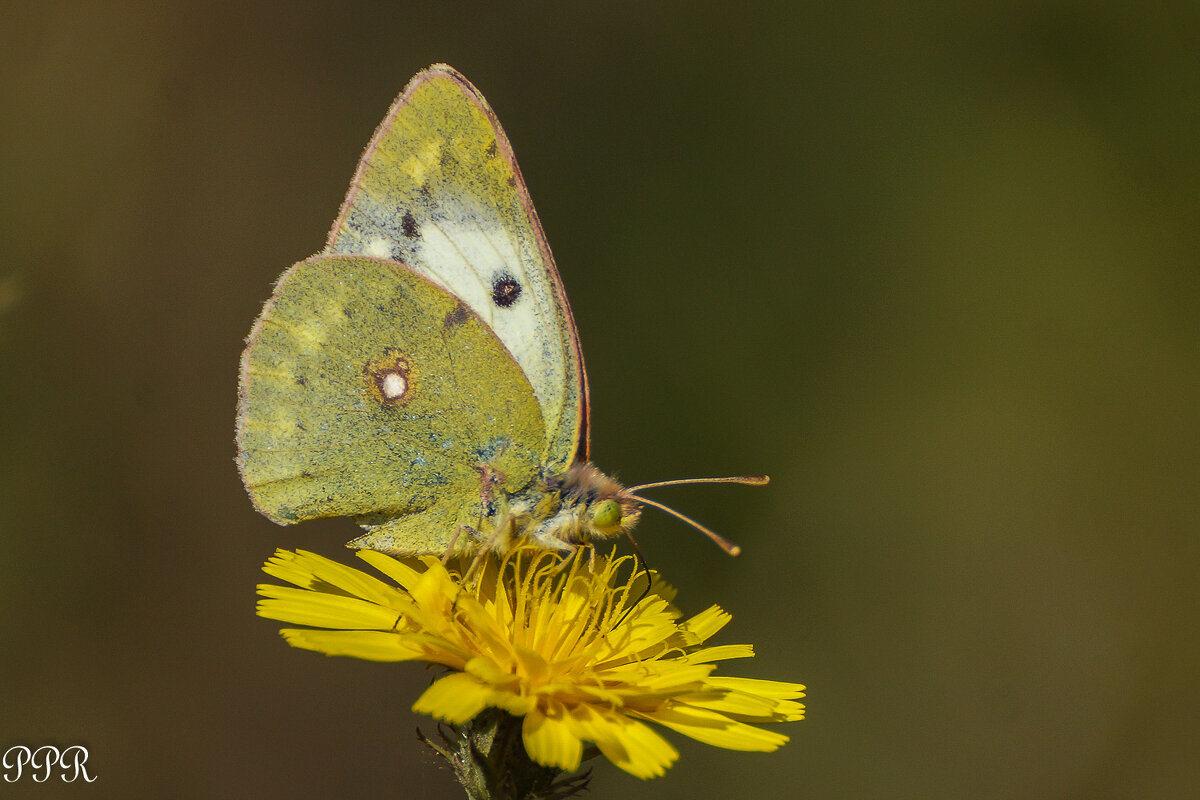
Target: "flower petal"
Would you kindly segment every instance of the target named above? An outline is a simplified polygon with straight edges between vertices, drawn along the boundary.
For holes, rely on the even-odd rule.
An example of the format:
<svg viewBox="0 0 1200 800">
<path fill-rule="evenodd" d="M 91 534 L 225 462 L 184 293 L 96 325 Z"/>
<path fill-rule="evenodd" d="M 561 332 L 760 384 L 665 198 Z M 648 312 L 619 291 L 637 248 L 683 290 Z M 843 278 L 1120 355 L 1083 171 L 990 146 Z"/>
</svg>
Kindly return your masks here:
<svg viewBox="0 0 1200 800">
<path fill-rule="evenodd" d="M 700 649 L 683 656 L 679 660 L 689 663 L 706 663 L 714 661 L 753 657 L 755 652 L 751 645 L 725 645 Z"/>
<path fill-rule="evenodd" d="M 690 708 L 701 708 L 727 715 L 735 715 L 745 721 L 773 721 L 779 701 L 746 693 L 722 690 L 711 690 L 694 693 L 677 695 L 672 699 Z"/>
<path fill-rule="evenodd" d="M 468 674 L 456 672 L 439 679 L 426 689 L 413 705 L 413 710 L 453 723 L 462 724 L 473 718 L 487 707 L 493 694 L 490 689 Z"/>
<path fill-rule="evenodd" d="M 362 549 L 355 552 L 356 556 L 365 561 L 377 570 L 386 575 L 406 590 L 417 582 L 422 572 L 395 558 L 374 550 Z"/>
<path fill-rule="evenodd" d="M 258 601 L 257 612 L 259 616 L 290 623 L 325 628 L 355 630 L 363 629 L 389 631 L 395 628 L 403 618 L 397 610 L 358 598 L 294 588 L 263 584 L 258 587 L 258 591 L 265 599 Z"/>
<path fill-rule="evenodd" d="M 788 700 L 771 699 L 738 692 L 730 692 L 717 700 L 703 696 L 680 696 L 676 698 L 680 703 L 695 708 L 702 708 L 718 712 L 736 721 L 757 723 L 768 722 L 799 721 L 805 717 L 805 708 L 803 704 Z"/>
<path fill-rule="evenodd" d="M 556 767 L 565 771 L 573 771 L 580 766 L 582 754 L 582 742 L 565 720 L 563 708 L 558 704 L 552 702 L 545 711 L 534 709 L 525 715 L 522 728 L 524 744 L 527 752 L 534 761 L 547 767 Z"/>
<path fill-rule="evenodd" d="M 727 612 L 719 606 L 714 605 L 685 621 L 681 626 L 685 631 L 690 640 L 688 644 L 697 644 L 702 643 L 725 627 L 732 620 L 732 615 Z"/>
<path fill-rule="evenodd" d="M 704 743 L 732 750 L 771 752 L 789 740 L 786 736 L 732 720 L 720 713 L 692 707 L 675 707 L 649 712 L 642 712 L 642 716 Z"/>
<path fill-rule="evenodd" d="M 736 720 L 751 722 L 780 721 L 795 721 L 805 718 L 805 705 L 790 699 L 804 696 L 805 687 L 801 684 L 735 677 L 711 677 L 706 682 L 707 686 L 727 691 L 721 701 L 714 703 L 688 698 L 686 702 L 690 705 L 721 712 Z M 768 705 L 770 710 L 764 713 L 751 711 L 751 698 Z"/>
<path fill-rule="evenodd" d="M 659 734 L 645 724 L 626 716 L 615 714 L 598 715 L 592 722 L 597 747 L 614 765 L 635 776 L 644 779 L 661 776 L 678 758 L 678 751 Z"/>
<path fill-rule="evenodd" d="M 455 582 L 444 566 L 435 561 L 422 573 L 414 584 L 408 588 L 409 593 L 420 608 L 428 611 L 447 615 L 447 610 L 453 606 L 453 602 L 462 591 L 462 587 Z"/>
<path fill-rule="evenodd" d="M 425 654 L 422 650 L 411 647 L 405 637 L 381 631 L 323 631 L 307 629 L 283 629 L 279 632 L 291 646 L 312 650 L 334 656 L 348 656 L 366 660 L 387 662 L 412 660 L 422 658 Z"/>
<path fill-rule="evenodd" d="M 399 590 L 366 573 L 311 552 L 299 550 L 294 553 L 278 549 L 275 554 L 263 567 L 264 571 L 271 575 L 304 588 L 319 589 L 322 582 L 346 594 L 384 605 L 400 595 Z"/>
<path fill-rule="evenodd" d="M 758 679 L 719 676 L 709 678 L 707 683 L 714 686 L 758 695 L 778 699 L 791 699 L 805 696 L 806 687 L 802 684 Z"/>
</svg>

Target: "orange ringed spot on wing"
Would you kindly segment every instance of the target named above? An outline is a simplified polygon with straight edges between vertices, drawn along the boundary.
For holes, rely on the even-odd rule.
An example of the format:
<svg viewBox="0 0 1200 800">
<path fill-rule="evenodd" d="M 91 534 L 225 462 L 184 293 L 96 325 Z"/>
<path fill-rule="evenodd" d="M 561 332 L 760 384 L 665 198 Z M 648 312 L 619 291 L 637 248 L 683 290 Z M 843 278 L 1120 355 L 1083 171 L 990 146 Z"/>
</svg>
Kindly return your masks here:
<svg viewBox="0 0 1200 800">
<path fill-rule="evenodd" d="M 414 385 L 411 363 L 397 348 L 387 348 L 381 358 L 370 361 L 364 366 L 364 374 L 367 380 L 367 390 L 381 403 L 387 405 L 400 405 L 406 403 L 412 397 Z"/>
</svg>

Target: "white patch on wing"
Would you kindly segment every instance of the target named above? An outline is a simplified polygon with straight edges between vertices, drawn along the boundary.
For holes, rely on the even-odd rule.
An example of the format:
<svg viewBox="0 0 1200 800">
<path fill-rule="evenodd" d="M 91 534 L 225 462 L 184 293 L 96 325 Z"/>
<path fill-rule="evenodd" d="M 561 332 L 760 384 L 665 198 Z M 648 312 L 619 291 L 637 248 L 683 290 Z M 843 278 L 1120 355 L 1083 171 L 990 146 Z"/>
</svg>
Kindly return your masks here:
<svg viewBox="0 0 1200 800">
<path fill-rule="evenodd" d="M 529 379 L 550 426 L 555 426 L 563 410 L 566 378 L 566 354 L 562 348 L 554 295 L 546 271 L 527 249 L 522 253 L 518 252 L 519 243 L 497 222 L 486 226 L 485 220 L 464 210 L 454 209 L 460 212 L 450 219 L 422 222 L 423 235 L 412 248 L 413 255 L 409 262 L 412 268 L 448 289 L 471 307 L 493 330 L 513 355 Z M 493 280 L 500 274 L 509 274 L 521 285 L 521 301 L 506 309 L 498 307 L 492 299 Z"/>
<path fill-rule="evenodd" d="M 460 221 L 428 223 L 424 225 L 422 238 L 413 249 L 412 265 L 414 269 L 439 283 L 463 300 L 494 329 L 490 296 L 490 281 L 487 276 L 504 266 L 505 260 L 516 261 L 516 253 L 499 253 L 490 238 L 483 234 L 478 225 L 466 226 Z"/>
<path fill-rule="evenodd" d="M 368 241 L 365 246 L 363 251 L 365 255 L 386 259 L 391 257 L 391 249 L 389 241 L 382 237 L 375 237 Z"/>
<path fill-rule="evenodd" d="M 385 397 L 390 400 L 394 400 L 403 397 L 407 390 L 407 382 L 404 376 L 397 372 L 391 372 L 386 375 L 382 383 L 382 391 Z"/>
</svg>

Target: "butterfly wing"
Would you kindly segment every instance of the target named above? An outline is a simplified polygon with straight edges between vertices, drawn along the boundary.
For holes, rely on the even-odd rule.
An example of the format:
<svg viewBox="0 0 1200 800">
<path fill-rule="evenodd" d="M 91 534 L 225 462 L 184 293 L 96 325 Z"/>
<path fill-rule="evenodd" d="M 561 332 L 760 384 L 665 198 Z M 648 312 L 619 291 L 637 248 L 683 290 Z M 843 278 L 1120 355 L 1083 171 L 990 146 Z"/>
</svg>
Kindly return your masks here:
<svg viewBox="0 0 1200 800">
<path fill-rule="evenodd" d="M 437 65 L 415 76 L 391 108 L 366 149 L 327 244 L 326 253 L 371 255 L 401 262 L 446 288 L 469 306 L 498 336 L 528 378 L 546 422 L 547 468 L 556 472 L 587 456 L 587 386 L 577 334 L 553 259 L 507 138 L 486 100 L 465 78 L 446 65 Z"/>
<path fill-rule="evenodd" d="M 459 525 L 478 526 L 490 484 L 513 493 L 528 485 L 546 459 L 545 426 L 537 399 L 522 369 L 483 320 L 440 286 L 394 262 L 362 256 L 315 256 L 286 271 L 252 330 L 242 361 L 238 418 L 239 468 L 256 507 L 274 521 L 284 524 L 317 517 L 352 516 L 365 526 L 388 530 L 380 550 L 444 553 Z M 355 546 L 375 546 L 371 533 Z"/>
</svg>

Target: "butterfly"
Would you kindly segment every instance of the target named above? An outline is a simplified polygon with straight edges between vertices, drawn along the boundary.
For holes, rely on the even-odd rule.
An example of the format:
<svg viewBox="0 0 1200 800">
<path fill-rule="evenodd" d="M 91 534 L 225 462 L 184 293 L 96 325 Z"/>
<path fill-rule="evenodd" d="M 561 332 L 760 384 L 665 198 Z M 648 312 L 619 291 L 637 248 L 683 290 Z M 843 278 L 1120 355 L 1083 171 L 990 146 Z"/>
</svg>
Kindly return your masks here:
<svg viewBox="0 0 1200 800">
<path fill-rule="evenodd" d="M 366 532 L 347 545 L 395 554 L 464 554 L 506 550 L 518 537 L 562 553 L 611 536 L 629 535 L 645 505 L 657 507 L 697 527 L 734 556 L 740 548 L 671 508 L 637 494 L 648 488 L 690 482 L 767 483 L 766 476 L 711 478 L 624 486 L 589 463 L 589 393 L 579 340 L 563 287 L 507 136 L 481 93 L 451 66 L 435 65 L 415 75 L 392 106 L 365 150 L 323 251 L 286 270 L 253 327 L 242 357 L 237 421 L 238 467 L 255 508 L 280 525 L 329 516 L 351 516 Z"/>
</svg>

